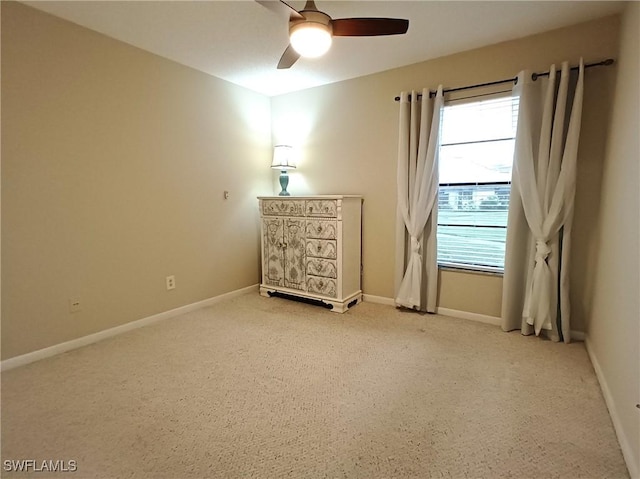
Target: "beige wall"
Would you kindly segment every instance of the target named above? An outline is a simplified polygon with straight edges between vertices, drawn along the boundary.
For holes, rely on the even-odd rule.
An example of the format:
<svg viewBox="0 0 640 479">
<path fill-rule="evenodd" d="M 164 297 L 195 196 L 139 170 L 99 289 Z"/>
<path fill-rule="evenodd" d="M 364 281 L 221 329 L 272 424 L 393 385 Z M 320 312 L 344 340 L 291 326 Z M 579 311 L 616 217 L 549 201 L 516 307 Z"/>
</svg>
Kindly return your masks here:
<svg viewBox="0 0 640 479">
<path fill-rule="evenodd" d="M 297 145 L 302 157 L 289 187 L 293 194 L 359 193 L 364 195 L 364 292 L 376 296 L 393 297 L 396 150 L 398 104 L 392 100 L 401 90 L 463 85 L 510 77 L 523 68 L 545 71 L 551 63 L 583 56 L 588 61 L 617 56 L 617 16 L 364 77 L 269 99 L 16 3 L 2 1 L 2 248 L 2 358 L 13 357 L 258 282 L 258 220 L 255 195 L 277 193 L 277 173 L 269 170 L 271 140 Z M 592 296 L 596 246 L 594 235 L 610 89 L 615 79 L 615 67 L 588 71 L 579 167 L 575 231 L 573 291 L 575 329 L 582 329 Z M 442 271 L 438 305 L 445 308 L 500 316 L 501 277 Z M 68 299 L 80 297 L 83 311 L 69 314 Z M 178 288 L 167 293 L 163 278 L 175 274 Z M 231 190 L 231 200 L 223 201 L 222 190 Z"/>
<path fill-rule="evenodd" d="M 2 359 L 19 355 L 257 283 L 259 278 L 257 194 L 271 194 L 270 151 L 270 99 L 16 3 L 2 2 Z M 79 296 L 83 310 L 70 315 L 67 299 Z M 176 276 L 177 289 L 166 291 L 165 276 Z M 223 201 L 223 190 L 230 190 L 230 200 Z"/>
<path fill-rule="evenodd" d="M 593 298 L 588 317 L 588 345 L 601 380 L 632 477 L 640 478 L 640 411 L 636 406 L 640 401 L 640 200 L 640 117 L 639 73 L 640 53 L 640 3 L 632 2 L 624 13 L 612 120 L 609 129 L 608 145 L 604 165 L 599 220 L 596 226 L 597 261 L 593 276 Z"/>
<path fill-rule="evenodd" d="M 396 207 L 396 168 L 398 104 L 392 100 L 403 90 L 434 88 L 441 83 L 447 88 L 513 77 L 521 70 L 546 71 L 552 63 L 568 60 L 575 64 L 582 55 L 589 62 L 617 56 L 619 18 L 615 16 L 579 25 L 458 54 L 343 82 L 272 98 L 273 140 L 297 144 L 301 153 L 301 164 L 288 189 L 293 193 L 359 193 L 364 195 L 363 256 L 364 269 L 363 286 L 365 293 L 386 297 L 394 296 L 394 231 Z M 589 70 L 586 78 L 584 111 L 579 163 L 574 237 L 578 239 L 573 249 L 572 297 L 575 329 L 582 330 L 589 299 L 585 297 L 586 280 L 594 269 L 595 245 L 593 212 L 597 207 L 611 88 L 615 80 L 615 67 Z M 502 282 L 500 277 L 442 271 L 439 299 L 440 307 L 495 316 L 500 316 Z"/>
</svg>

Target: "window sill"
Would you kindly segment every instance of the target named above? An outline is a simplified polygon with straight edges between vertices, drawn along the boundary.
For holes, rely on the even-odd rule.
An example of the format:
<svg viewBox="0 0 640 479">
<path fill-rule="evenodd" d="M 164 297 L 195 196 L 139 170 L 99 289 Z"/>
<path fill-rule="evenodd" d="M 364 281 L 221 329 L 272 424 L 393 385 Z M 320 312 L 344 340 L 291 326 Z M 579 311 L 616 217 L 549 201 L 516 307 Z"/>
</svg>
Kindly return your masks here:
<svg viewBox="0 0 640 479">
<path fill-rule="evenodd" d="M 490 276 L 494 276 L 503 277 L 504 273 L 503 271 L 499 270 L 486 269 L 481 267 L 465 266 L 457 266 L 445 264 L 438 264 L 438 269 L 444 271 L 448 271 L 464 273 Z"/>
</svg>

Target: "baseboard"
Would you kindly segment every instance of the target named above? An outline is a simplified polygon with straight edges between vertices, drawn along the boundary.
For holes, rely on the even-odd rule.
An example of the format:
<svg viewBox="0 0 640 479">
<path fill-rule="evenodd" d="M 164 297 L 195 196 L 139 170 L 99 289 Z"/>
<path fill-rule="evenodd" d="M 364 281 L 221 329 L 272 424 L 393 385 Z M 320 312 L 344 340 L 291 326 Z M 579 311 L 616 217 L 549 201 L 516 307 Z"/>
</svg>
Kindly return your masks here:
<svg viewBox="0 0 640 479">
<path fill-rule="evenodd" d="M 395 302 L 393 298 L 391 298 L 379 296 L 367 294 L 363 294 L 363 301 L 368 302 L 379 304 L 394 306 L 395 306 Z"/>
<path fill-rule="evenodd" d="M 445 308 L 437 307 L 437 314 L 452 317 L 480 322 L 497 326 L 501 326 L 501 318 L 477 313 L 456 310 Z"/>
<path fill-rule="evenodd" d="M 581 331 L 571 330 L 570 335 L 571 333 L 571 340 L 573 340 L 585 342 L 586 338 L 586 334 L 585 333 Z"/>
<path fill-rule="evenodd" d="M 501 318 L 481 314 L 438 307 L 436 313 L 445 316 L 471 320 L 490 324 L 500 326 L 501 322 Z M 363 294 L 363 300 L 367 302 L 395 306 L 395 300 L 392 298 Z"/>
<path fill-rule="evenodd" d="M 437 310 L 437 314 L 452 317 L 471 320 L 500 326 L 501 322 L 500 318 L 480 314 L 438 307 Z M 367 302 L 393 306 L 396 306 L 395 299 L 391 298 L 366 294 L 363 294 L 363 300 Z"/>
<path fill-rule="evenodd" d="M 501 326 L 502 322 L 502 318 L 487 315 L 444 308 L 437 308 L 437 314 L 480 322 L 497 326 Z M 585 332 L 572 330 L 571 333 L 571 339 L 577 341 L 585 341 Z"/>
<path fill-rule="evenodd" d="M 491 324 L 500 326 L 501 322 L 500 318 L 474 313 L 438 307 L 436 313 L 445 316 L 454 317 L 462 319 L 467 319 Z M 395 306 L 396 304 L 394 298 L 385 297 L 366 294 L 363 294 L 363 301 L 380 304 Z"/>
<path fill-rule="evenodd" d="M 29 353 L 4 360 L 0 364 L 0 371 L 5 371 L 66 352 L 75 349 L 142 327 L 173 317 L 177 316 L 212 305 L 221 301 L 241 295 L 251 291 L 257 291 L 258 284 L 239 289 L 197 302 L 183 306 L 108 329 Z"/>
<path fill-rule="evenodd" d="M 436 313 L 445 316 L 471 320 L 499 326 L 501 325 L 501 318 L 481 314 L 438 307 Z M 395 306 L 395 300 L 392 298 L 385 297 L 366 294 L 363 294 L 363 300 L 367 302 Z"/>
<path fill-rule="evenodd" d="M 607 406 L 616 434 L 620 446 L 631 478 L 634 479 L 640 479 L 640 469 L 639 458 L 635 456 L 626 435 L 613 400 L 613 398 L 604 374 L 597 358 L 591 346 L 588 336 L 585 336 L 585 346 L 589 357 L 592 364 Z"/>
</svg>

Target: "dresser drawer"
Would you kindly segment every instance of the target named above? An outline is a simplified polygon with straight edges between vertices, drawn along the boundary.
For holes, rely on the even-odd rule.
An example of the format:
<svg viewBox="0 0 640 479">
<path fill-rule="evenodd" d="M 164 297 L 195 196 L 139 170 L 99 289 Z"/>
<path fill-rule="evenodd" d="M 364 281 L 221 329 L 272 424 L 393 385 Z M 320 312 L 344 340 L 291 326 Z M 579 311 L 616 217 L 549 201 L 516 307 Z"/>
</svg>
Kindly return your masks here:
<svg viewBox="0 0 640 479">
<path fill-rule="evenodd" d="M 306 271 L 307 275 L 324 277 L 337 279 L 337 266 L 335 260 L 331 260 L 320 258 L 309 258 L 307 260 Z"/>
<path fill-rule="evenodd" d="M 303 200 L 281 200 L 263 200 L 262 205 L 262 211 L 264 216 L 304 216 L 305 206 Z"/>
<path fill-rule="evenodd" d="M 306 200 L 306 206 L 305 211 L 307 216 L 314 217 L 337 217 L 337 200 Z"/>
<path fill-rule="evenodd" d="M 306 255 L 310 257 L 315 257 L 331 259 L 336 259 L 337 255 L 336 240 L 330 240 L 307 239 L 306 244 Z"/>
<path fill-rule="evenodd" d="M 316 220 L 308 219 L 306 226 L 306 238 L 329 239 L 337 239 L 337 225 L 335 221 L 320 220 Z"/>
<path fill-rule="evenodd" d="M 334 298 L 338 296 L 337 295 L 336 280 L 327 278 L 308 276 L 307 279 L 307 291 L 310 293 L 321 295 Z"/>
</svg>

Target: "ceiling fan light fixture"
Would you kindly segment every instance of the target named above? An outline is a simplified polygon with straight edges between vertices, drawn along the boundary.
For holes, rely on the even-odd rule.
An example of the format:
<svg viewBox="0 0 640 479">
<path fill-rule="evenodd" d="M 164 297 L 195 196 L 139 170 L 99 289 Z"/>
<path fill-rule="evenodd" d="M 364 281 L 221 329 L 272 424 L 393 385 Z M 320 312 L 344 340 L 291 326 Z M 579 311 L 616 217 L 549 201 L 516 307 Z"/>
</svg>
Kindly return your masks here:
<svg viewBox="0 0 640 479">
<path fill-rule="evenodd" d="M 326 53 L 331 46 L 333 36 L 344 37 L 367 37 L 387 35 L 397 35 L 406 33 L 409 26 L 409 20 L 404 19 L 371 17 L 333 19 L 327 14 L 317 9 L 314 0 L 307 0 L 303 9 L 299 11 L 292 7 L 283 0 L 255 0 L 259 3 L 279 13 L 287 13 L 289 17 L 289 44 L 282 55 L 277 65 L 278 70 L 288 69 L 301 57 L 318 57 Z"/>
<path fill-rule="evenodd" d="M 329 49 L 332 43 L 332 36 L 329 26 L 321 23 L 309 22 L 301 22 L 290 27 L 290 41 L 292 48 L 303 57 L 312 58 L 318 57 L 324 55 Z"/>
</svg>

